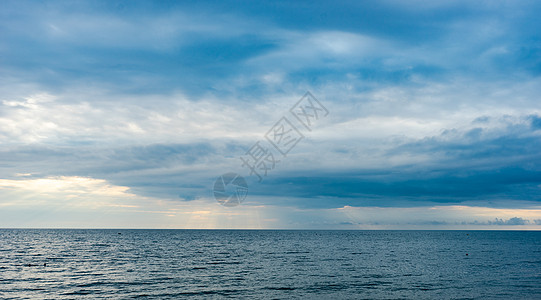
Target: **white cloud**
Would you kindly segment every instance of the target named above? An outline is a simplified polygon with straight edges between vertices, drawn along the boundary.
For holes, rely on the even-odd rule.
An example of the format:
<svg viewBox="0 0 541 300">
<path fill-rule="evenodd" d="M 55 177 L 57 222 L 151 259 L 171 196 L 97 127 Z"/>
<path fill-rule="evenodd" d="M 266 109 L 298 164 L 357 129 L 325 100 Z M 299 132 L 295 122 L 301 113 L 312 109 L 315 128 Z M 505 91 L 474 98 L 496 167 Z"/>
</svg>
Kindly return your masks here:
<svg viewBox="0 0 541 300">
<path fill-rule="evenodd" d="M 417 229 L 421 228 L 446 229 L 519 229 L 541 229 L 534 221 L 541 216 L 541 208 L 521 209 L 503 209 L 462 205 L 449 206 L 409 207 L 362 207 L 346 206 L 335 209 L 297 209 L 281 207 L 266 207 L 270 213 L 267 217 L 277 219 L 277 224 L 285 224 L 284 227 L 303 228 L 338 228 L 361 229 Z M 521 217 L 527 224 L 519 226 L 511 224 L 504 226 L 508 222 L 500 220 L 507 220 Z"/>
<path fill-rule="evenodd" d="M 122 207 L 138 207 L 131 201 L 136 199 L 136 195 L 130 193 L 128 187 L 110 185 L 106 180 L 82 177 L 70 176 L 58 176 L 60 177 L 32 178 L 26 178 L 13 180 L 5 179 L 0 179 L 0 190 L 3 195 L 0 205 L 4 207 L 6 206 L 27 207 L 44 206 L 49 207 L 66 204 L 72 207 L 82 207 L 95 208 L 115 206 Z"/>
<path fill-rule="evenodd" d="M 70 227 L 116 228 L 120 227 L 127 228 L 263 228 L 258 216 L 258 207 L 243 206 L 232 209 L 221 206 L 212 199 L 201 199 L 187 202 L 173 199 L 168 200 L 139 196 L 132 193 L 128 187 L 113 185 L 105 180 L 85 177 L 67 176 L 41 178 L 25 178 L 14 180 L 0 179 L 0 226 L 7 227 Z"/>
<path fill-rule="evenodd" d="M 303 32 L 287 31 L 277 31 L 274 35 L 280 36 L 278 49 L 254 58 L 247 60 L 247 65 L 261 69 L 272 70 L 275 72 L 284 72 L 288 73 L 305 68 L 315 68 L 324 64 L 328 67 L 342 67 L 346 66 L 351 67 L 375 57 L 379 57 L 389 51 L 392 43 L 373 37 L 353 33 L 338 31 Z"/>
</svg>

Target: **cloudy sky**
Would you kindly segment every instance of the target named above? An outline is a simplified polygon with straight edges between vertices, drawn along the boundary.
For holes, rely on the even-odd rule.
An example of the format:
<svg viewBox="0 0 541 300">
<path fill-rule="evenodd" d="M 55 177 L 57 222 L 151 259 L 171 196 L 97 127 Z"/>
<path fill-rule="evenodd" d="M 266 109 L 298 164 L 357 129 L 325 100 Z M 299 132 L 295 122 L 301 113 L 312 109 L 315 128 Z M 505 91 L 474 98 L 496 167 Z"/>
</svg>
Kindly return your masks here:
<svg viewBox="0 0 541 300">
<path fill-rule="evenodd" d="M 151 1 L 1 1 L 0 16 L 0 227 L 233 228 L 401 229 L 541 229 L 541 3 L 534 1 L 378 1 L 307 2 L 273 1 L 257 3 L 250 1 L 183 2 Z M 221 206 L 213 196 L 215 179 L 229 171 L 244 176 L 250 189 L 242 205 L 231 207 Z M 285 156 L 275 150 L 267 138 L 283 117 L 303 136 Z M 320 110 L 306 129 L 290 110 L 308 90 L 329 113 Z M 275 165 L 259 178 L 242 161 L 256 144 L 272 155 Z"/>
</svg>

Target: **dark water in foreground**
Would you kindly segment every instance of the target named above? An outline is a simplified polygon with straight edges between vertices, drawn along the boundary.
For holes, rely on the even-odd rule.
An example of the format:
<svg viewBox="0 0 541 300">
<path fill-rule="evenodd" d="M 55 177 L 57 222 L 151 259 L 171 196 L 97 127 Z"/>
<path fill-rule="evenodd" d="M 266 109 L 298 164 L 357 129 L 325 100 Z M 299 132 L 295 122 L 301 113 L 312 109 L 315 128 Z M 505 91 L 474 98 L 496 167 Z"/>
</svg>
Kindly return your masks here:
<svg viewBox="0 0 541 300">
<path fill-rule="evenodd" d="M 447 231 L 268 231 L 202 230 L 24 230 L 0 229 L 0 298 L 4 299 L 157 298 L 207 298 L 322 299 L 404 298 L 411 299 L 541 299 L 541 232 Z"/>
</svg>

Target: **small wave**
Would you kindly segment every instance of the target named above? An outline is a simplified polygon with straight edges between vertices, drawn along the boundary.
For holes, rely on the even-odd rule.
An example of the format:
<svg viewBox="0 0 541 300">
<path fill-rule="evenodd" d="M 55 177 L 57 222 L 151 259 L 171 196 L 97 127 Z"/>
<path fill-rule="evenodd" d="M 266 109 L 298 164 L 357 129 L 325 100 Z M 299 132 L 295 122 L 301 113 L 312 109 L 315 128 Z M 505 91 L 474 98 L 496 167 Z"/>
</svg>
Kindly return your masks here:
<svg viewBox="0 0 541 300">
<path fill-rule="evenodd" d="M 63 293 L 62 295 L 86 295 L 93 294 L 99 291 L 95 290 L 78 290 L 80 291 L 75 291 Z"/>
<path fill-rule="evenodd" d="M 233 264 L 241 264 L 241 262 L 239 261 L 213 261 L 211 262 L 207 262 L 207 264 L 214 265 L 222 265 L 222 264 L 226 265 Z"/>
<path fill-rule="evenodd" d="M 266 287 L 263 289 L 272 290 L 281 290 L 292 291 L 296 289 L 297 288 L 291 287 Z"/>
</svg>

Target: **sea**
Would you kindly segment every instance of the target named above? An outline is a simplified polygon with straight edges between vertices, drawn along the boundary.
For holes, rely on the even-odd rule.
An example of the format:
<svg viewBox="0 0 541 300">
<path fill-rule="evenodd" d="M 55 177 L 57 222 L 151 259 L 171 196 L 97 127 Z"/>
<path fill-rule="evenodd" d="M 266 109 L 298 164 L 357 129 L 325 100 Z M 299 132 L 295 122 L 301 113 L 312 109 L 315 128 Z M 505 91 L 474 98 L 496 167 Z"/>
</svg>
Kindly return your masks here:
<svg viewBox="0 0 541 300">
<path fill-rule="evenodd" d="M 366 231 L 284 230 L 118 230 L 40 229 L 0 229 L 0 299 L 257 299 L 541 299 L 541 232 L 531 231 Z"/>
</svg>

